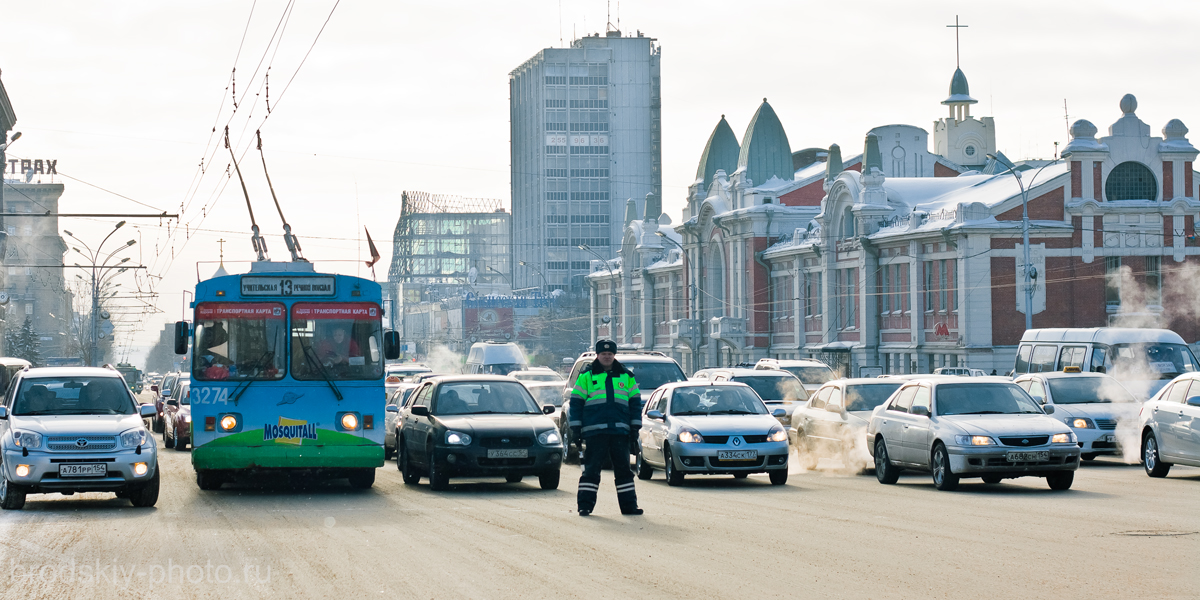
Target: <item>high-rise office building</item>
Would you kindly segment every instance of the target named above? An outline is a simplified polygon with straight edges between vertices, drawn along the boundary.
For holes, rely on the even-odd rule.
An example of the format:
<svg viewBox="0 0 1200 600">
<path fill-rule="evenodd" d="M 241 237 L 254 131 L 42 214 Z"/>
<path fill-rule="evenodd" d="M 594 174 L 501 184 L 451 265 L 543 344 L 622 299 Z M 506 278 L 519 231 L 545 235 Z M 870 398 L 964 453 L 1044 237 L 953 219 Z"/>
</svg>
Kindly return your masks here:
<svg viewBox="0 0 1200 600">
<path fill-rule="evenodd" d="M 545 48 L 510 73 L 511 146 L 513 233 L 513 282 L 515 288 L 548 286 L 552 290 L 580 286 L 592 259 L 615 257 L 621 241 L 627 199 L 635 199 L 641 216 L 648 193 L 661 201 L 660 48 L 654 39 L 641 35 L 623 36 L 618 30 L 574 40 L 568 48 Z"/>
</svg>

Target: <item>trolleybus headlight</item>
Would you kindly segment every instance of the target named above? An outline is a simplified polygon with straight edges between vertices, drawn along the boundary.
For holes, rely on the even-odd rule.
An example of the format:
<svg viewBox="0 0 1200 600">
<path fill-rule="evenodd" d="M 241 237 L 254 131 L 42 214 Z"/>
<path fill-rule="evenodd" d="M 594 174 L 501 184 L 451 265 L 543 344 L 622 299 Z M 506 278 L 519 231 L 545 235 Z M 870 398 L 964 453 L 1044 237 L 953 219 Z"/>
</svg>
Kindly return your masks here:
<svg viewBox="0 0 1200 600">
<path fill-rule="evenodd" d="M 340 422 L 343 428 L 349 430 L 356 430 L 359 424 L 358 417 L 352 413 L 346 413 L 342 415 Z"/>
<path fill-rule="evenodd" d="M 220 426 L 223 431 L 231 431 L 237 427 L 238 421 L 236 417 L 232 415 L 226 415 L 220 418 Z"/>
</svg>

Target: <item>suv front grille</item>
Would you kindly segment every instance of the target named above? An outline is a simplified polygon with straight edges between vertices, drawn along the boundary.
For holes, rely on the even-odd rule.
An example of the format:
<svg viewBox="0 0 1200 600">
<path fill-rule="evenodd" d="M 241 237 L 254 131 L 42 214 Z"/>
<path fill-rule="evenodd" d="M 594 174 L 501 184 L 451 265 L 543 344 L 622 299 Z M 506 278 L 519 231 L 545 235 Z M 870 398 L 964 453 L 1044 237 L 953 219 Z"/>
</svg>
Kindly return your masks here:
<svg viewBox="0 0 1200 600">
<path fill-rule="evenodd" d="M 1002 444 L 1009 446 L 1028 447 L 1044 445 L 1049 441 L 1049 436 L 1043 435 L 1035 435 L 1033 436 L 1021 436 L 1001 437 L 999 438 Z"/>
<path fill-rule="evenodd" d="M 47 449 L 56 452 L 90 452 L 111 451 L 116 447 L 117 441 L 115 436 L 104 436 L 82 435 L 80 436 L 49 436 L 47 440 Z"/>
<path fill-rule="evenodd" d="M 535 440 L 531 437 L 511 436 L 513 437 L 489 437 L 481 438 L 480 443 L 484 448 L 513 448 L 532 447 Z"/>
</svg>

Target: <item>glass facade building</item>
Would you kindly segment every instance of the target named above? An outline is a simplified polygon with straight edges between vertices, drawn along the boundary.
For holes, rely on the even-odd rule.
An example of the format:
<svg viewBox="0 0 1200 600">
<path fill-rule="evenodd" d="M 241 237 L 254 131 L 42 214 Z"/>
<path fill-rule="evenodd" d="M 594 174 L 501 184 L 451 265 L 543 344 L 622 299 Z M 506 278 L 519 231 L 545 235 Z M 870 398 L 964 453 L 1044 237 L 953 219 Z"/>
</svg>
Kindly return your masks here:
<svg viewBox="0 0 1200 600">
<path fill-rule="evenodd" d="M 513 263 L 514 267 L 514 288 L 542 287 L 541 272 L 549 289 L 567 289 L 584 283 L 577 276 L 586 274 L 590 259 L 615 257 L 621 239 L 626 200 L 632 198 L 638 203 L 638 214 L 642 214 L 647 193 L 661 199 L 660 49 L 655 40 L 641 35 L 622 37 L 619 30 L 575 40 L 569 48 L 545 48 L 510 74 Z"/>
</svg>

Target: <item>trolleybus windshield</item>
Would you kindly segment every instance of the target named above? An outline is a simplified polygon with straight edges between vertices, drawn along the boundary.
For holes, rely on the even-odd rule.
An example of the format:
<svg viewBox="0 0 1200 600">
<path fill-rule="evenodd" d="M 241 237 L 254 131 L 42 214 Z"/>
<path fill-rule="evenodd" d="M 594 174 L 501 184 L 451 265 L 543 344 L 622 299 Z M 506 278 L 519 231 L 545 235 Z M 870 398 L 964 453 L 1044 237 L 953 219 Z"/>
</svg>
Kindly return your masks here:
<svg viewBox="0 0 1200 600">
<path fill-rule="evenodd" d="M 383 375 L 381 312 L 377 304 L 366 302 L 347 303 L 297 303 L 292 306 L 292 376 L 298 380 L 361 380 L 380 379 Z"/>
<path fill-rule="evenodd" d="M 282 303 L 267 303 L 205 302 L 197 305 L 196 313 L 195 349 L 192 378 L 201 381 L 226 380 L 281 380 L 285 373 L 286 309 Z"/>
</svg>

